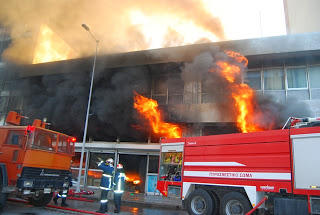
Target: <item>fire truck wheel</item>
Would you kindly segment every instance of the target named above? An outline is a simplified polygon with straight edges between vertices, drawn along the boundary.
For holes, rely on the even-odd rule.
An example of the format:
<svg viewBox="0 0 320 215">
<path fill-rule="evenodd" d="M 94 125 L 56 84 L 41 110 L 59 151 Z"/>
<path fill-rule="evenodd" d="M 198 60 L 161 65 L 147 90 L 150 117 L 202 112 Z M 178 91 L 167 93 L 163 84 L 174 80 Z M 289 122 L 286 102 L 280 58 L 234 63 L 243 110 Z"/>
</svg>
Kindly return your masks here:
<svg viewBox="0 0 320 215">
<path fill-rule="evenodd" d="M 246 197 L 240 193 L 236 192 L 229 192 L 222 198 L 220 208 L 220 213 L 223 215 L 244 215 L 252 209 L 250 203 Z"/>
<path fill-rule="evenodd" d="M 190 194 L 187 201 L 187 209 L 189 214 L 194 215 L 202 215 L 213 214 L 214 208 L 216 207 L 215 203 L 208 192 L 204 190 L 200 189 L 197 189 L 190 193 Z"/>
<path fill-rule="evenodd" d="M 52 195 L 52 193 L 48 194 L 44 194 L 42 193 L 41 195 L 41 192 L 38 196 L 34 195 L 33 196 L 28 198 L 28 202 L 32 205 L 34 206 L 41 207 L 45 206 L 51 201 L 53 193 Z"/>
</svg>

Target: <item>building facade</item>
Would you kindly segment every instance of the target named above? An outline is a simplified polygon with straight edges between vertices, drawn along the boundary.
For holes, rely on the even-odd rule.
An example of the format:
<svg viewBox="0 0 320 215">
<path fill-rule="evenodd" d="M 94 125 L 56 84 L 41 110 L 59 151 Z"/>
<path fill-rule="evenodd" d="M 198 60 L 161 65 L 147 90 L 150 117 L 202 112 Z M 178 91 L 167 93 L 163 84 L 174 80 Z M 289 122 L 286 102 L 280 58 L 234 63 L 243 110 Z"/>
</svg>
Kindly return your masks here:
<svg viewBox="0 0 320 215">
<path fill-rule="evenodd" d="M 133 178 L 127 188 L 133 192 L 154 192 L 154 184 L 158 170 L 159 148 L 159 137 L 148 128 L 141 125 L 142 120 L 133 108 L 133 91 L 157 101 L 166 122 L 177 123 L 182 129 L 182 137 L 239 132 L 235 124 L 235 116 L 224 93 L 226 85 L 221 85 L 219 77 L 207 76 L 209 62 L 225 50 L 233 50 L 246 56 L 249 62 L 242 75 L 242 81 L 254 89 L 257 95 L 272 100 L 264 106 L 279 105 L 274 110 L 280 112 L 281 124 L 290 116 L 303 117 L 315 117 L 320 115 L 320 33 L 309 33 L 274 37 L 221 42 L 116 54 L 104 56 L 98 56 L 96 72 L 86 146 L 82 184 L 96 187 L 99 183 L 101 172 L 96 165 L 99 157 L 105 159 L 111 157 L 124 165 L 129 176 Z M 51 124 L 51 128 L 77 137 L 80 142 L 83 132 L 92 65 L 92 58 L 84 58 L 64 61 L 32 65 L 17 65 L 1 60 L 0 65 L 0 123 L 3 124 L 6 114 L 11 110 L 18 111 L 32 119 L 46 117 Z M 81 144 L 77 142 L 76 146 L 77 152 L 72 166 L 75 180 L 79 169 Z M 7 47 L 10 41 L 6 33 L 1 32 L 0 47 Z M 140 179 L 140 183 L 134 185 L 133 181 Z"/>
</svg>

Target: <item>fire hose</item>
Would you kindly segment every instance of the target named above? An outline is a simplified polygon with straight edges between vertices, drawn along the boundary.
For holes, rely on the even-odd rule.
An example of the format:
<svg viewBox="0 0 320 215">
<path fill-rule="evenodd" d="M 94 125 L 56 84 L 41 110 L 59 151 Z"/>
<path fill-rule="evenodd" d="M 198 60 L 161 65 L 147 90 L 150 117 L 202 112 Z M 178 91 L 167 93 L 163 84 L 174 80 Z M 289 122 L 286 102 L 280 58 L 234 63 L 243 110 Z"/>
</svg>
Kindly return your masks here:
<svg viewBox="0 0 320 215">
<path fill-rule="evenodd" d="M 268 196 L 265 196 L 254 208 L 247 213 L 246 214 L 246 215 L 250 215 L 262 204 L 268 199 Z"/>
</svg>

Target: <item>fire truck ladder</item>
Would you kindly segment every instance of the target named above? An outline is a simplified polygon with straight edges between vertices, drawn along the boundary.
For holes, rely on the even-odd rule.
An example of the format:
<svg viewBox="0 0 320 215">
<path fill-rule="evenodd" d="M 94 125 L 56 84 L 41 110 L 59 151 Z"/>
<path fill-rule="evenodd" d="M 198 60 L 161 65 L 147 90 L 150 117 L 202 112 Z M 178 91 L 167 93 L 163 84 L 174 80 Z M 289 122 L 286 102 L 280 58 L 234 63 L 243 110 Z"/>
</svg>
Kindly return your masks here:
<svg viewBox="0 0 320 215">
<path fill-rule="evenodd" d="M 320 117 L 313 118 L 309 117 L 304 118 L 290 117 L 289 117 L 282 129 L 282 130 L 286 128 L 287 125 L 294 128 L 298 128 L 302 126 L 305 127 L 312 127 L 311 123 L 315 123 L 318 122 L 320 126 Z"/>
</svg>

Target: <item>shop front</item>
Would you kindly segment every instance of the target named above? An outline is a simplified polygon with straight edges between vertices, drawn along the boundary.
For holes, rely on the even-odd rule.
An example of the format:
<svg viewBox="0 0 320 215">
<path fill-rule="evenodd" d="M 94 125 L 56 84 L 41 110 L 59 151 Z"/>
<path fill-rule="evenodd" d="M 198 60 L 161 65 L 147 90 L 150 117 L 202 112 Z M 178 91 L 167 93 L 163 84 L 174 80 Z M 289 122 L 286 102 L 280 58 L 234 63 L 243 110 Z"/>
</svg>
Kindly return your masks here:
<svg viewBox="0 0 320 215">
<path fill-rule="evenodd" d="M 80 182 L 80 187 L 85 187 L 98 188 L 100 184 L 102 174 L 102 170 L 97 165 L 100 158 L 104 160 L 110 158 L 114 159 L 116 165 L 119 163 L 123 164 L 126 175 L 126 181 L 125 190 L 129 192 L 154 194 L 157 193 L 156 189 L 156 185 L 159 162 L 160 144 L 149 144 L 127 143 L 94 142 L 91 143 L 86 143 L 85 147 L 84 158 L 82 166 L 82 174 Z M 81 151 L 82 143 L 76 143 L 76 152 L 73 159 L 72 170 L 72 175 L 73 179 L 77 184 L 80 164 Z"/>
</svg>

